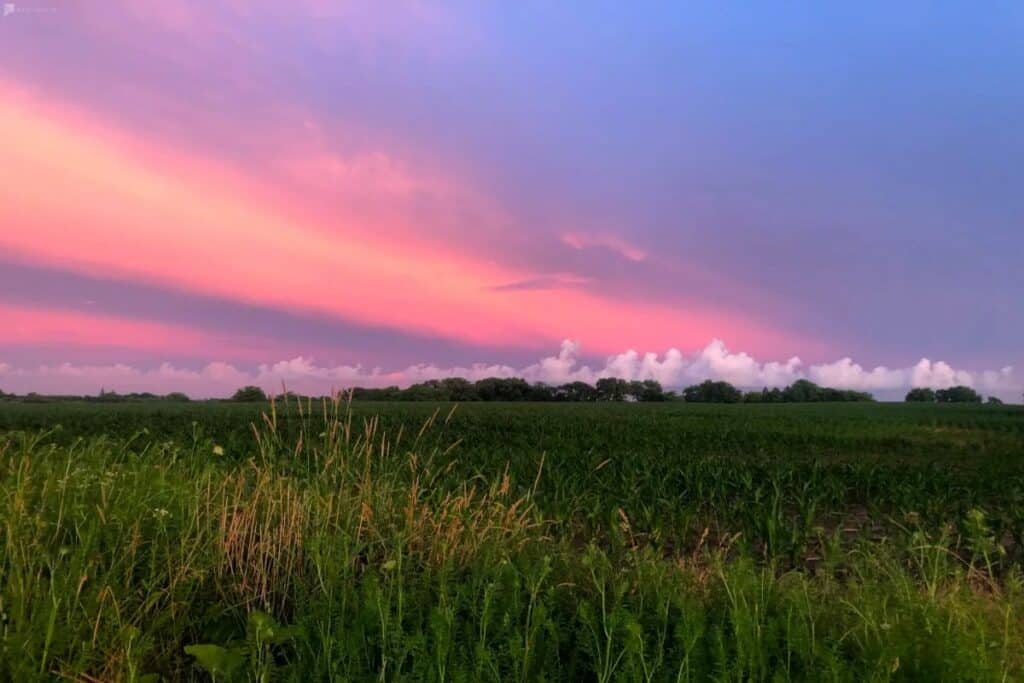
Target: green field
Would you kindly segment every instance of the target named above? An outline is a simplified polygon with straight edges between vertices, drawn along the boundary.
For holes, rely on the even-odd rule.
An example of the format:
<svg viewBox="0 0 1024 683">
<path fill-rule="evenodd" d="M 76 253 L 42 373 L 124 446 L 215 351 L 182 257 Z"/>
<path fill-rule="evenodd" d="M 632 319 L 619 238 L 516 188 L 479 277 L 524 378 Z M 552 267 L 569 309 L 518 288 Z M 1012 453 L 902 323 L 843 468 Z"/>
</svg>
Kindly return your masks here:
<svg viewBox="0 0 1024 683">
<path fill-rule="evenodd" d="M 551 681 L 808 680 L 1022 680 L 1024 668 L 1024 409 L 1014 406 L 865 404 L 700 405 L 686 404 L 506 404 L 346 403 L 275 406 L 222 403 L 36 404 L 0 402 L 0 680 L 211 680 L 356 680 Z"/>
</svg>

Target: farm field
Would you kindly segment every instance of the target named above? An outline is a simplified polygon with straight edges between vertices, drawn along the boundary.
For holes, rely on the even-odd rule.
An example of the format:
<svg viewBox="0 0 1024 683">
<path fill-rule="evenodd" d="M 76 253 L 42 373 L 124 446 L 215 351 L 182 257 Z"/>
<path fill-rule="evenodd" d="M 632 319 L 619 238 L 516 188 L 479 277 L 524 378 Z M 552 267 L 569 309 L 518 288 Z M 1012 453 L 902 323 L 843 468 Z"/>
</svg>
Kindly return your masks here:
<svg viewBox="0 0 1024 683">
<path fill-rule="evenodd" d="M 199 680 L 624 681 L 749 680 L 1020 680 L 1024 673 L 1024 409 L 1018 406 L 865 404 L 702 405 L 687 404 L 293 403 L 287 406 L 228 402 L 0 404 L 0 680 L 156 681 Z"/>
</svg>

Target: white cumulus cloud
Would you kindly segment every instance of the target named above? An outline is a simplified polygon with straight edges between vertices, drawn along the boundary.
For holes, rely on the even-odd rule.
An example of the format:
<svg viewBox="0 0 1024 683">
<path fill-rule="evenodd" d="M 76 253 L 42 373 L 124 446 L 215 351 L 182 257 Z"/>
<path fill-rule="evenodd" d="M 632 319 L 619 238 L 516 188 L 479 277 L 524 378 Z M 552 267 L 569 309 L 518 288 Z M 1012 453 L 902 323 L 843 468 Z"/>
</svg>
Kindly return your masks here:
<svg viewBox="0 0 1024 683">
<path fill-rule="evenodd" d="M 1017 401 L 1024 386 L 1024 381 L 1010 366 L 995 370 L 970 371 L 954 368 L 947 363 L 923 358 L 914 365 L 903 368 L 876 367 L 867 369 L 846 356 L 834 362 L 806 366 L 796 355 L 784 361 L 761 361 L 744 352 L 731 352 L 721 340 L 715 339 L 697 353 L 687 354 L 673 347 L 661 354 L 631 350 L 605 358 L 602 364 L 588 365 L 581 361 L 581 345 L 575 340 L 563 340 L 558 352 L 520 369 L 508 365 L 479 363 L 466 366 L 446 367 L 425 363 L 390 371 L 358 365 L 318 365 L 310 358 L 300 356 L 247 370 L 222 362 L 213 362 L 200 369 L 179 368 L 167 363 L 151 369 L 142 369 L 122 364 L 104 365 L 77 365 L 66 363 L 22 369 L 0 362 L 0 389 L 16 393 L 93 394 L 103 388 L 124 393 L 147 391 L 158 393 L 183 391 L 197 397 L 226 396 L 242 385 L 255 384 L 276 392 L 283 386 L 302 393 L 324 394 L 353 386 L 403 386 L 427 380 L 461 376 L 473 381 L 487 377 L 523 377 L 529 381 L 561 384 L 576 381 L 592 383 L 603 377 L 618 377 L 629 380 L 656 380 L 666 387 L 675 389 L 707 379 L 723 380 L 744 388 L 780 387 L 805 378 L 824 386 L 876 392 L 883 398 L 897 398 L 911 387 L 943 388 L 963 383 L 983 393 Z"/>
</svg>

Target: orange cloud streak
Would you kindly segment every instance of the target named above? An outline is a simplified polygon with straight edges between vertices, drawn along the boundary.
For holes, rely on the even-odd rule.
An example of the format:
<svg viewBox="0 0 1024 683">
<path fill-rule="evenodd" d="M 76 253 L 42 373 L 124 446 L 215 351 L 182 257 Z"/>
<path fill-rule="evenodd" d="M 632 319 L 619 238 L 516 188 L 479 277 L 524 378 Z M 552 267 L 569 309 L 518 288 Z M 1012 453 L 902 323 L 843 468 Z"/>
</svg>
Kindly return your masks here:
<svg viewBox="0 0 1024 683">
<path fill-rule="evenodd" d="M 493 285 L 530 279 L 541 275 L 477 261 L 446 245 L 394 243 L 366 231 L 367 226 L 340 221 L 325 225 L 289 206 L 270 187 L 204 159 L 183 155 L 150 141 L 131 140 L 50 103 L 34 101 L 12 87 L 0 84 L 0 143 L 5 179 L 0 185 L 0 247 L 12 256 L 102 276 L 125 278 L 294 311 L 332 316 L 362 323 L 442 336 L 485 345 L 543 346 L 566 337 L 580 338 L 593 352 L 611 353 L 627 348 L 697 347 L 715 335 L 760 351 L 777 351 L 793 343 L 780 334 L 712 310 L 680 310 L 660 305 L 621 301 L 582 291 L 494 290 Z M 380 235 L 401 232 L 381 224 Z"/>
</svg>

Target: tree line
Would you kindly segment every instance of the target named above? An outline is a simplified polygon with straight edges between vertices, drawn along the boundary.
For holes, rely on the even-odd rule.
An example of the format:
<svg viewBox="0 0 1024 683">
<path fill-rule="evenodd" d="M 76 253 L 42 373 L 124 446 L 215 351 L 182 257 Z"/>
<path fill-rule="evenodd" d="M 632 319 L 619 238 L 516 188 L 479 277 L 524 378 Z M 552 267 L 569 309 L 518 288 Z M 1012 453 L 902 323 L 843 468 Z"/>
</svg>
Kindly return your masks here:
<svg viewBox="0 0 1024 683">
<path fill-rule="evenodd" d="M 0 401 L 15 401 L 23 403 L 49 403 L 72 402 L 105 403 L 150 402 L 187 402 L 191 401 L 189 396 L 181 392 L 171 392 L 167 394 L 157 394 L 149 392 L 132 392 L 123 394 L 102 389 L 98 395 L 42 394 L 35 392 L 31 392 L 21 395 L 0 391 Z"/>
<path fill-rule="evenodd" d="M 927 388 L 915 388 L 910 390 L 905 397 L 905 402 L 926 403 L 982 403 L 983 399 L 980 393 L 969 387 L 963 385 L 959 385 L 944 389 L 934 390 Z M 989 396 L 986 402 L 991 405 L 1002 405 L 1003 401 L 994 396 Z"/>
<path fill-rule="evenodd" d="M 627 380 L 616 378 L 601 378 L 593 384 L 577 381 L 560 385 L 551 385 L 538 382 L 530 383 L 520 378 L 501 378 L 491 377 L 472 382 L 463 378 L 436 379 L 414 384 L 404 389 L 397 386 L 378 388 L 356 387 L 350 390 L 352 399 L 358 401 L 444 401 L 467 402 L 483 401 L 582 402 L 651 402 L 682 401 L 700 403 L 762 403 L 874 401 L 869 393 L 821 387 L 808 380 L 799 380 L 786 387 L 744 392 L 727 382 L 709 380 L 685 388 L 680 392 L 666 390 L 655 380 Z M 269 399 L 260 387 L 248 386 L 238 390 L 232 398 L 237 401 L 258 401 Z"/>
<path fill-rule="evenodd" d="M 540 382 L 530 383 L 521 378 L 485 378 L 474 382 L 458 377 L 423 381 L 403 389 L 397 386 L 378 388 L 355 387 L 346 392 L 355 401 L 440 401 L 468 402 L 485 401 L 525 402 L 650 402 L 681 401 L 696 403 L 796 403 L 819 402 L 867 402 L 876 400 L 870 393 L 819 386 L 810 380 L 800 379 L 783 388 L 744 391 L 727 382 L 708 380 L 686 387 L 679 392 L 666 390 L 655 380 L 627 380 L 616 378 L 602 378 L 591 384 L 580 380 L 555 386 Z M 0 400 L 16 400 L 20 402 L 53 402 L 76 401 L 107 403 L 150 401 L 187 402 L 191 399 L 181 391 L 160 395 L 148 392 L 118 393 L 101 389 L 100 395 L 44 395 L 33 393 L 20 396 L 0 391 Z M 914 388 L 907 393 L 904 401 L 916 403 L 983 403 L 983 397 L 972 388 L 960 385 L 944 389 Z M 235 402 L 266 402 L 271 398 L 261 387 L 250 385 L 238 389 L 229 400 Z M 991 396 L 984 403 L 1002 405 L 1001 399 Z M 292 392 L 276 395 L 277 399 L 296 397 Z"/>
</svg>

